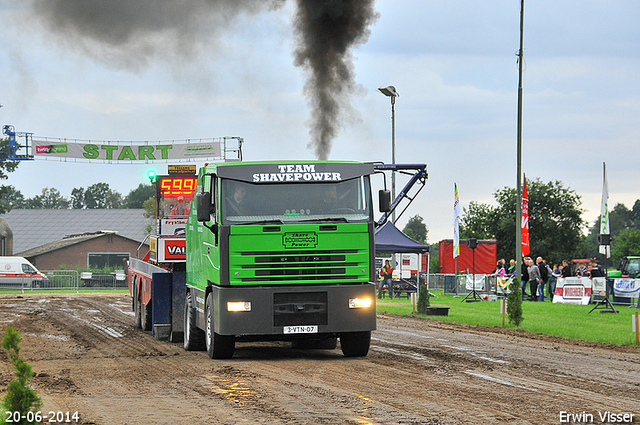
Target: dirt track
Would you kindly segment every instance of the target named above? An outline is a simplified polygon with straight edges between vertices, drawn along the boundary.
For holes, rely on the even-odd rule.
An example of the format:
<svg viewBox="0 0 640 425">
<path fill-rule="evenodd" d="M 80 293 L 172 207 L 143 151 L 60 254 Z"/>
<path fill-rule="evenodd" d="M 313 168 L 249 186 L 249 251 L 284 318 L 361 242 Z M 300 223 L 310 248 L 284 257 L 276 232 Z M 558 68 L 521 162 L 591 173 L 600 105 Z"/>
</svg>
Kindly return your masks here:
<svg viewBox="0 0 640 425">
<path fill-rule="evenodd" d="M 286 344 L 238 343 L 233 360 L 213 361 L 203 352 L 185 352 L 179 344 L 155 341 L 150 334 L 135 329 L 128 295 L 65 296 L 38 295 L 0 296 L 0 331 L 13 324 L 23 337 L 21 353 L 37 374 L 32 383 L 44 401 L 44 412 L 79 412 L 82 424 L 498 424 L 561 424 L 562 414 L 593 414 L 593 423 L 602 423 L 598 413 L 634 414 L 634 423 L 640 423 L 640 348 L 569 343 L 560 339 L 530 335 L 523 332 L 446 324 L 430 320 L 378 315 L 378 330 L 373 333 L 372 347 L 367 358 L 345 359 L 339 350 L 293 350 Z M 0 397 L 13 377 L 5 352 L 0 353 Z"/>
</svg>

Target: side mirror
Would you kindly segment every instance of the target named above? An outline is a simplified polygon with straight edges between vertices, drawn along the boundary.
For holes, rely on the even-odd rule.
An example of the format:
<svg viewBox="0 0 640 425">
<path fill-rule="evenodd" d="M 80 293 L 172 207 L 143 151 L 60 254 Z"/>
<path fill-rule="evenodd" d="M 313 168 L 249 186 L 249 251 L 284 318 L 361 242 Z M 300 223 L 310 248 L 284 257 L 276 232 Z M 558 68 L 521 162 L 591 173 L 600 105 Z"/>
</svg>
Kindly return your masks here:
<svg viewBox="0 0 640 425">
<path fill-rule="evenodd" d="M 391 194 L 389 190 L 381 189 L 379 192 L 379 208 L 380 212 L 389 212 L 391 209 Z"/>
<path fill-rule="evenodd" d="M 200 192 L 196 194 L 197 220 L 200 222 L 205 222 L 211 220 L 211 214 L 213 210 L 211 203 L 211 192 Z"/>
</svg>

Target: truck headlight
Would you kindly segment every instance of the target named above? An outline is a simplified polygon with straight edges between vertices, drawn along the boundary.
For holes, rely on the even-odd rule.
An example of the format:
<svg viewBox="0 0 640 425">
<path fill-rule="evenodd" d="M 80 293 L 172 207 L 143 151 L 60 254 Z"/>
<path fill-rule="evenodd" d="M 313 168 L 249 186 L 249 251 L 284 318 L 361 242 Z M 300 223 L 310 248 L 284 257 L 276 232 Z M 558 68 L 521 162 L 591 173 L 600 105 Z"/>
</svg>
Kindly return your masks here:
<svg viewBox="0 0 640 425">
<path fill-rule="evenodd" d="M 241 301 L 237 302 L 227 302 L 227 308 L 228 312 L 234 312 L 251 311 L 251 302 L 244 302 Z"/>
<path fill-rule="evenodd" d="M 364 308 L 368 308 L 372 306 L 372 299 L 370 298 L 355 298 L 353 299 L 349 299 L 349 308 L 352 309 Z"/>
</svg>

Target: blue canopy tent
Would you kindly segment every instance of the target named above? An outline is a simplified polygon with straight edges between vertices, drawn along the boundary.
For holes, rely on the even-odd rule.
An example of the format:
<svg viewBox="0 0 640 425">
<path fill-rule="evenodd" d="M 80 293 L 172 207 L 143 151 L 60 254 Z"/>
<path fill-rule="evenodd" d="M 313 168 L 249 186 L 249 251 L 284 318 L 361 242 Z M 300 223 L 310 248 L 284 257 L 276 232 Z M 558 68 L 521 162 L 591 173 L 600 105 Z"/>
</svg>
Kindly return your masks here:
<svg viewBox="0 0 640 425">
<path fill-rule="evenodd" d="M 390 220 L 382 226 L 377 229 L 375 233 L 375 248 L 376 252 L 389 253 L 406 253 L 427 254 L 430 246 L 421 244 L 410 238 L 398 229 L 395 226 Z M 409 281 L 401 279 L 394 284 L 394 293 L 408 293 L 417 292 L 417 284 Z"/>
<path fill-rule="evenodd" d="M 405 253 L 417 253 L 421 254 L 429 252 L 429 246 L 421 244 L 410 238 L 398 229 L 395 226 L 391 221 L 387 221 L 384 225 L 377 229 L 375 233 L 375 248 L 376 252 Z"/>
</svg>

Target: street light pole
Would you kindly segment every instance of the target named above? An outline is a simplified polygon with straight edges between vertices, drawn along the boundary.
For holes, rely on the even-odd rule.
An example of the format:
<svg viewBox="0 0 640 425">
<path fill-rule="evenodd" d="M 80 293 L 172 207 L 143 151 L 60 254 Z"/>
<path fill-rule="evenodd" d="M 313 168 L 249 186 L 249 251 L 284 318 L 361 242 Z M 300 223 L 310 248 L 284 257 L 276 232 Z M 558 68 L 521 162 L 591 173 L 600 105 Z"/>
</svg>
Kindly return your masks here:
<svg viewBox="0 0 640 425">
<path fill-rule="evenodd" d="M 395 153 L 395 100 L 399 95 L 396 90 L 394 86 L 386 86 L 378 88 L 378 91 L 391 98 L 391 108 L 392 116 L 391 114 L 392 126 L 392 164 L 396 164 Z M 395 200 L 396 176 L 394 171 L 392 171 L 392 201 Z M 392 213 L 392 221 L 395 225 L 395 209 Z"/>
<path fill-rule="evenodd" d="M 522 248 L 522 158 L 522 102 L 523 90 L 522 86 L 523 66 L 523 43 L 524 21 L 524 0 L 521 0 L 520 21 L 520 48 L 518 51 L 518 68 L 519 72 L 518 91 L 517 129 L 517 177 L 516 200 L 516 252 L 516 276 L 521 280 Z"/>
</svg>

